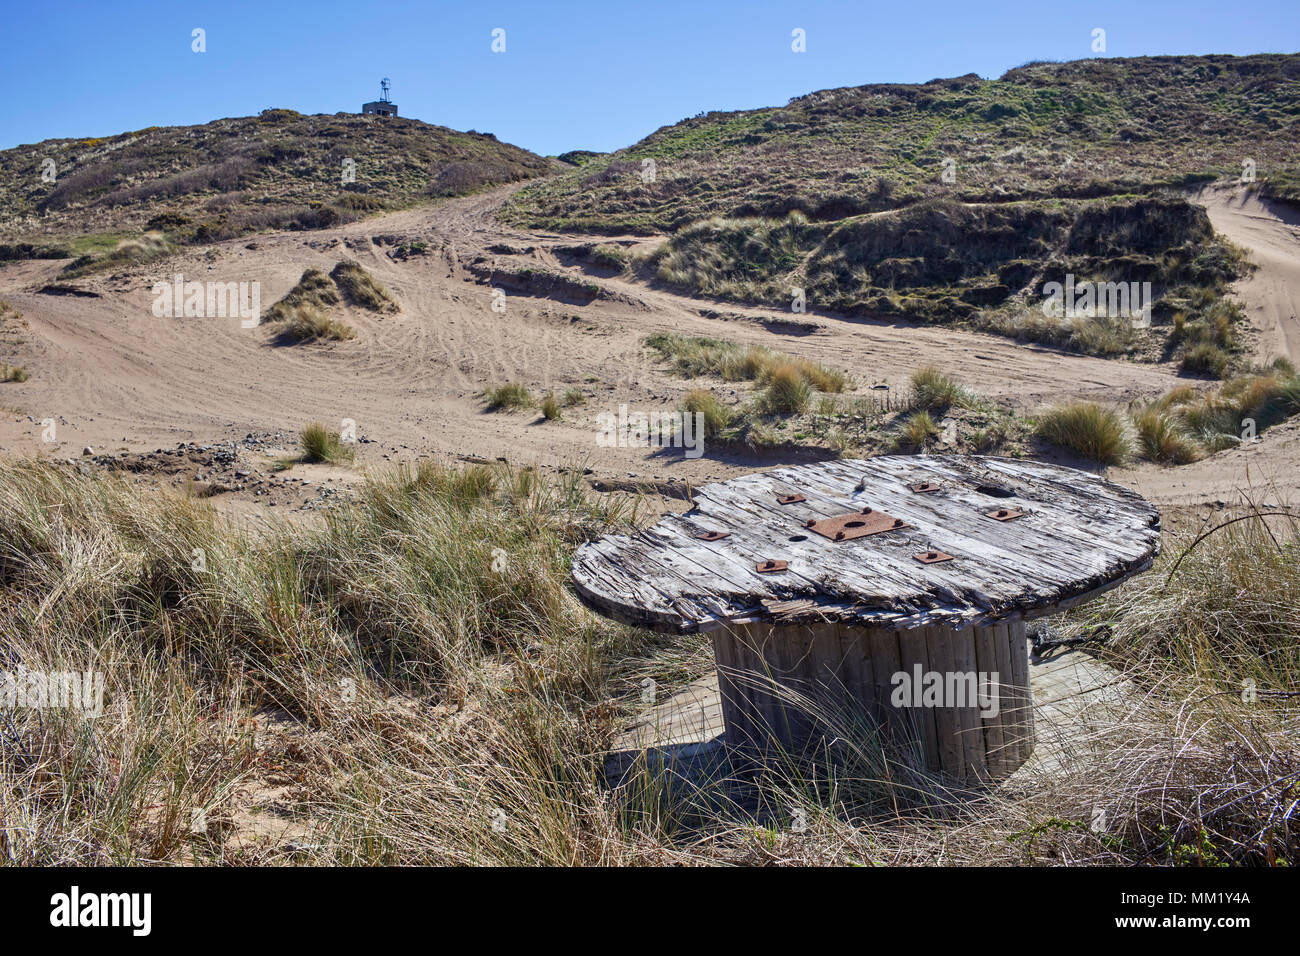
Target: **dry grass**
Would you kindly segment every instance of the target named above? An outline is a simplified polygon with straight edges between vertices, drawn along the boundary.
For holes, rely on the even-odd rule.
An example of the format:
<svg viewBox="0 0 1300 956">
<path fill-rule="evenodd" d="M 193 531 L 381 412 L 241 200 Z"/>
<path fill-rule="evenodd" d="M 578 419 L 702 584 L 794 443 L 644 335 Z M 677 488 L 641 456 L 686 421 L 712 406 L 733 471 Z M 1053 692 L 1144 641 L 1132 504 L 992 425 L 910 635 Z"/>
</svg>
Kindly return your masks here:
<svg viewBox="0 0 1300 956">
<path fill-rule="evenodd" d="M 768 385 L 773 372 L 779 370 L 788 375 L 791 370 L 810 388 L 823 392 L 838 393 L 851 387 L 850 377 L 845 373 L 802 358 L 791 356 L 760 346 L 744 347 L 736 343 L 713 339 L 661 333 L 648 337 L 644 343 L 670 361 L 678 374 L 688 377 L 715 375 L 727 381 L 757 381 Z"/>
<path fill-rule="evenodd" d="M 1051 443 L 1070 450 L 1085 458 L 1107 465 L 1118 465 L 1130 459 L 1134 450 L 1129 427 L 1122 412 L 1117 409 L 1092 402 L 1078 401 L 1045 410 L 1038 418 L 1035 427 L 1035 434 Z"/>
<path fill-rule="evenodd" d="M 811 388 L 824 393 L 842 393 L 852 386 L 850 377 L 842 371 L 830 368 L 803 358 L 793 358 L 792 363 L 799 374 Z"/>
<path fill-rule="evenodd" d="M 398 311 L 398 306 L 384 287 L 359 264 L 351 260 L 342 260 L 335 267 L 330 274 L 344 299 L 353 304 L 375 312 L 393 313 Z"/>
<path fill-rule="evenodd" d="M 562 414 L 560 401 L 556 397 L 553 391 L 546 395 L 541 404 L 541 408 L 542 414 L 545 420 L 552 421 L 559 420 Z"/>
<path fill-rule="evenodd" d="M 308 303 L 303 303 L 292 307 L 281 313 L 284 317 L 273 323 L 276 340 L 284 344 L 294 344 L 319 340 L 338 341 L 347 341 L 355 338 L 356 333 L 353 328 L 340 320 L 331 317 L 317 307 Z"/>
<path fill-rule="evenodd" d="M 1139 447 L 1146 458 L 1153 461 L 1176 465 L 1191 463 L 1204 457 L 1205 449 L 1186 429 L 1177 416 L 1161 409 L 1152 407 L 1138 411 L 1133 417 Z"/>
<path fill-rule="evenodd" d="M 125 482 L 63 474 L 38 465 L 4 466 L 0 490 L 0 564 L 5 591 L 6 670 L 100 670 L 108 680 L 102 719 L 67 710 L 6 714 L 0 756 L 0 854 L 17 863 L 254 862 L 258 849 L 223 850 L 241 794 L 292 767 L 288 800 L 304 811 L 288 824 L 312 832 L 298 862 L 608 862 L 619 832 L 595 779 L 591 745 L 603 723 L 582 715 L 608 694 L 612 660 L 627 652 L 627 630 L 592 619 L 564 594 L 564 577 L 574 535 L 620 520 L 617 508 L 587 507 L 571 482 L 542 488 L 530 472 L 403 470 L 375 480 L 317 530 L 272 526 L 255 536 L 225 523 L 206 505 L 165 492 L 143 497 Z M 511 821 L 501 834 L 490 825 L 497 808 Z M 57 606 L 37 615 L 45 595 L 58 593 Z M 472 698 L 476 717 L 452 715 Z M 211 821 L 198 831 L 192 825 L 197 810 Z"/>
<path fill-rule="evenodd" d="M 487 401 L 487 411 L 505 410 L 510 411 L 528 407 L 534 404 L 534 398 L 526 386 L 521 383 L 507 383 L 500 386 L 491 387 L 485 390 L 484 394 Z"/>
<path fill-rule="evenodd" d="M 733 416 L 731 409 L 724 405 L 710 389 L 692 389 L 684 398 L 679 410 L 689 414 L 703 416 L 704 436 L 709 439 L 718 437 L 731 423 Z"/>
<path fill-rule="evenodd" d="M 623 786 L 609 790 L 600 768 L 614 735 L 639 708 L 640 682 L 649 677 L 667 694 L 712 666 L 706 642 L 641 633 L 586 613 L 567 591 L 568 559 L 576 543 L 635 519 L 635 499 L 589 500 L 575 472 L 553 483 L 502 468 L 403 468 L 373 477 L 315 528 L 274 523 L 255 534 L 222 520 L 208 503 L 35 464 L 0 464 L 0 610 L 7 669 L 102 671 L 107 681 L 102 718 L 71 710 L 9 711 L 0 745 L 0 854 L 18 864 L 193 863 L 630 865 L 723 862 L 737 864 L 1033 863 L 1174 864 L 1297 862 L 1295 730 L 1285 697 L 1242 703 L 1237 682 L 1253 677 L 1261 691 L 1295 685 L 1300 591 L 1294 531 L 1244 521 L 1206 539 L 1163 586 L 1180 548 L 1168 547 L 1160 568 L 1121 589 L 1070 626 L 1113 625 L 1112 659 L 1136 688 L 1119 706 L 1096 705 L 1055 773 L 970 799 L 955 799 L 876 741 L 871 729 L 829 714 L 840 740 L 836 769 L 812 776 L 777 762 L 760 778 L 731 778 L 695 791 L 645 760 Z M 295 837 L 258 841 L 244 827 L 248 795 L 274 788 Z M 1109 821 L 1100 833 L 1089 825 L 1099 807 Z M 790 826 L 796 808 L 807 826 Z"/>
<path fill-rule="evenodd" d="M 974 403 L 974 397 L 969 390 L 934 366 L 925 366 L 913 372 L 910 379 L 913 406 L 918 409 L 942 411 L 953 406 L 965 407 Z"/>
<path fill-rule="evenodd" d="M 302 453 L 302 460 L 309 462 L 318 462 L 337 463 L 354 460 L 355 450 L 349 445 L 343 442 L 340 433 L 332 431 L 320 423 L 311 423 L 300 434 L 299 443 Z"/>
</svg>

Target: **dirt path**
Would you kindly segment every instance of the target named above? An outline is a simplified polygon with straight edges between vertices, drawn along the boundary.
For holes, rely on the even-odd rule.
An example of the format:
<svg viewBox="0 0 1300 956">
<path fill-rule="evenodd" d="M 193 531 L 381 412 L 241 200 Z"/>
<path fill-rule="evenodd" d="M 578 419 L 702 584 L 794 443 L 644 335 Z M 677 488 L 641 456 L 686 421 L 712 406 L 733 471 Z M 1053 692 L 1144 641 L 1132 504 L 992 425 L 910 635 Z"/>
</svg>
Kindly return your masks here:
<svg viewBox="0 0 1300 956">
<path fill-rule="evenodd" d="M 1252 322 L 1261 332 L 1260 357 L 1264 362 L 1280 355 L 1300 364 L 1300 260 L 1300 213 L 1279 204 L 1261 201 L 1256 194 L 1239 187 L 1208 188 L 1197 195 L 1196 201 L 1204 205 L 1216 231 L 1249 250 L 1251 259 L 1258 267 L 1253 275 L 1238 284 L 1235 294 L 1245 307 Z"/>
<path fill-rule="evenodd" d="M 1257 358 L 1262 364 L 1280 355 L 1300 363 L 1300 215 L 1279 204 L 1262 202 L 1254 193 L 1235 186 L 1209 188 L 1199 193 L 1195 200 L 1205 206 L 1215 230 L 1245 248 L 1258 269 L 1234 288 L 1234 295 L 1244 304 L 1250 320 L 1260 333 Z M 1112 472 L 1114 478 L 1163 503 L 1201 506 L 1237 500 L 1243 493 L 1262 503 L 1300 505 L 1300 421 L 1294 420 L 1266 431 L 1257 439 L 1194 464 L 1171 468 L 1147 464 Z"/>
</svg>

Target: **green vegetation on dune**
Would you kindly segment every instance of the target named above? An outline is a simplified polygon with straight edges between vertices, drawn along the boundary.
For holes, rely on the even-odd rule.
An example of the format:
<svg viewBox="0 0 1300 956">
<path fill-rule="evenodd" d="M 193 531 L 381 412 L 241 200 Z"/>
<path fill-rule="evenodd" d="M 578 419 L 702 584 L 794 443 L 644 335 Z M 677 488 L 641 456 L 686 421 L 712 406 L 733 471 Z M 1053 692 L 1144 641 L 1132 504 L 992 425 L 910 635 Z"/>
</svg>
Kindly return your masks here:
<svg viewBox="0 0 1300 956">
<path fill-rule="evenodd" d="M 257 116 L 224 119 L 193 127 L 156 127 L 95 140 L 59 139 L 0 151 L 0 221 L 12 224 L 40 218 L 40 238 L 12 234 L 16 241 L 57 248 L 81 232 L 88 217 L 111 224 L 121 240 L 151 229 L 162 233 L 174 244 L 205 243 L 267 229 L 321 229 L 368 214 L 545 174 L 555 167 L 554 162 L 498 140 L 490 134 L 460 132 L 406 118 L 343 114 L 306 116 L 289 110 L 268 110 Z M 43 160 L 53 160 L 57 178 L 50 184 L 38 179 Z M 18 225 L 0 227 L 0 238 L 6 238 Z"/>
<path fill-rule="evenodd" d="M 1299 170 L 1292 147 L 1300 121 L 1300 55 L 1122 58 L 1024 66 L 992 82 L 969 76 L 917 85 L 881 85 L 814 92 L 777 109 L 703 114 L 662 129 L 631 147 L 520 190 L 503 211 L 506 220 L 536 228 L 669 234 L 666 243 L 636 265 L 643 276 L 692 294 L 787 308 L 799 289 L 812 309 L 963 325 L 1089 354 L 1182 360 L 1187 369 L 1223 377 L 1241 364 L 1228 334 L 1183 336 L 1171 324 L 1177 311 L 1193 326 L 1211 321 L 1205 312 L 1245 267 L 1239 251 L 1215 237 L 1205 212 L 1179 191 L 1197 183 L 1237 178 L 1250 158 L 1263 191 L 1289 196 Z M 1041 310 L 1044 285 L 1069 276 L 1082 283 L 1151 283 L 1156 329 L 1146 332 L 1113 317 L 1045 322 Z M 654 160 L 654 177 L 644 177 L 646 160 Z"/>
<path fill-rule="evenodd" d="M 795 213 L 781 220 L 707 220 L 678 231 L 649 258 L 646 266 L 657 280 L 696 294 L 788 308 L 794 289 L 803 289 L 809 306 L 848 314 L 898 317 L 927 322 L 959 323 L 1091 354 L 1139 353 L 1145 341 L 1127 320 L 1117 323 L 1099 315 L 1082 322 L 1047 318 L 1042 311 L 1045 287 L 1072 274 L 1078 283 L 1150 283 L 1155 321 L 1171 349 L 1183 343 L 1170 326 L 1174 309 L 1200 317 L 1244 268 L 1240 253 L 1215 237 L 1204 210 L 1178 196 L 1116 198 L 1088 201 L 1039 201 L 974 207 L 936 198 L 888 213 L 853 217 L 837 223 L 814 223 Z M 1187 351 L 1200 342 L 1188 340 Z"/>
<path fill-rule="evenodd" d="M 1271 181 L 1298 167 L 1291 145 L 1300 113 L 1300 57 L 1293 55 L 1109 58 L 1022 66 L 993 81 L 970 75 L 915 85 L 883 84 L 818 91 L 793 99 L 785 107 L 699 115 L 661 129 L 623 151 L 588 159 L 580 168 L 523 190 L 508 207 L 511 220 L 538 227 L 598 231 L 674 232 L 707 218 L 780 218 L 795 210 L 823 223 L 895 208 L 938 195 L 973 204 L 1042 198 L 1087 198 L 1141 192 L 1241 174 L 1244 159 L 1254 159 L 1261 180 Z M 656 161 L 655 181 L 641 182 L 643 159 Z M 954 163 L 951 183 L 941 180 L 946 159 Z"/>
<path fill-rule="evenodd" d="M 485 390 L 484 396 L 487 401 L 487 411 L 493 411 L 504 410 L 509 411 L 529 407 L 534 403 L 534 398 L 526 386 L 521 383 L 507 383 L 500 386 L 491 387 Z"/>
</svg>

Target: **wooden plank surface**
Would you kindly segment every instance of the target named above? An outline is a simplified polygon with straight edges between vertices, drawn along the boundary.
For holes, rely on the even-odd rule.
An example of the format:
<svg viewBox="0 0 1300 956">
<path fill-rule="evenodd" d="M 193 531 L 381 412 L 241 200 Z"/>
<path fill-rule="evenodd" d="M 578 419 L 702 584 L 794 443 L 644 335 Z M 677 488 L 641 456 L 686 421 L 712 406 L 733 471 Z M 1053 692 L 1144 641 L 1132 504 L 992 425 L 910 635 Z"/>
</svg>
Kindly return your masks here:
<svg viewBox="0 0 1300 956">
<path fill-rule="evenodd" d="M 1159 548 L 1159 512 L 1135 493 L 1087 472 L 1039 462 L 976 456 L 884 456 L 867 460 L 827 462 L 769 470 L 698 488 L 690 512 L 665 516 L 656 525 L 632 535 L 608 536 L 579 548 L 572 565 L 578 596 L 597 612 L 668 633 L 704 631 L 735 623 L 770 620 L 786 624 L 843 623 L 899 629 L 934 626 L 956 628 L 1033 616 L 1087 596 L 1149 567 Z M 840 542 L 832 541 L 804 527 L 805 522 L 859 512 L 866 506 L 904 520 L 906 528 Z M 951 561 L 923 565 L 912 556 L 932 549 L 952 555 Z M 1000 523 L 984 514 L 1001 507 L 1025 512 L 1024 517 Z M 769 559 L 787 561 L 786 571 L 759 574 L 755 565 Z M 935 493 L 915 493 L 907 486 L 926 481 L 941 485 Z M 705 542 L 696 536 L 705 531 L 726 531 L 726 538 Z M 803 494 L 802 502 L 780 506 L 778 496 Z M 1009 498 L 989 493 L 993 486 L 1008 490 Z"/>
</svg>

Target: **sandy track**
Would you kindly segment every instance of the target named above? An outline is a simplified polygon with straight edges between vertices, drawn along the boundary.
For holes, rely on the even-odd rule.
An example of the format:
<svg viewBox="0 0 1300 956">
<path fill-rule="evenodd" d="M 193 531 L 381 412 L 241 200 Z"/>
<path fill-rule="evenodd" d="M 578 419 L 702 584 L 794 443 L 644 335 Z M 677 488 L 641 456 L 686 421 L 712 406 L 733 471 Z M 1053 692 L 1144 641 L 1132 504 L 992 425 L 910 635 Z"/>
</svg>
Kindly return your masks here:
<svg viewBox="0 0 1300 956">
<path fill-rule="evenodd" d="M 1280 204 L 1261 201 L 1256 194 L 1237 187 L 1202 190 L 1196 201 L 1204 205 L 1216 231 L 1247 249 L 1257 268 L 1254 274 L 1239 283 L 1235 291 L 1251 320 L 1261 333 L 1260 358 L 1266 361 L 1281 356 L 1300 363 L 1300 260 L 1300 214 Z"/>
<path fill-rule="evenodd" d="M 1279 204 L 1262 202 L 1254 193 L 1235 186 L 1206 188 L 1195 199 L 1205 206 L 1215 230 L 1245 248 L 1257 268 L 1252 275 L 1238 283 L 1234 290 L 1259 334 L 1256 357 L 1263 363 L 1281 355 L 1300 363 L 1300 215 Z M 1300 504 L 1300 421 L 1294 420 L 1264 432 L 1258 439 L 1191 465 L 1169 468 L 1148 464 L 1112 472 L 1112 477 L 1163 503 L 1197 505 L 1236 501 L 1241 493 L 1271 504 Z"/>
<path fill-rule="evenodd" d="M 696 481 L 780 463 L 781 457 L 728 452 L 693 460 L 643 449 L 600 448 L 595 441 L 595 415 L 625 402 L 635 410 L 669 410 L 693 383 L 666 374 L 640 344 L 653 331 L 675 331 L 764 344 L 848 370 L 865 382 L 901 383 L 919 365 L 936 364 L 982 393 L 1028 408 L 1073 395 L 1117 401 L 1166 389 L 1176 380 L 1171 368 L 1065 354 L 976 333 L 811 314 L 798 317 L 813 326 L 802 334 L 772 329 L 761 321 L 792 318 L 775 311 L 704 302 L 624 280 L 595 278 L 616 297 L 585 305 L 511 295 L 504 316 L 491 311 L 491 286 L 466 271 L 475 260 L 507 259 L 488 248 L 501 243 L 532 251 L 523 257 L 551 269 L 563 269 L 553 247 L 582 241 L 579 237 L 520 232 L 498 224 L 493 213 L 514 186 L 481 195 L 367 220 L 326 232 L 277 234 L 233 241 L 176 255 L 165 262 L 83 283 L 103 296 L 95 299 L 40 295 L 33 290 L 56 275 L 60 263 L 23 263 L 0 270 L 0 295 L 22 310 L 30 324 L 29 383 L 0 387 L 0 451 L 70 457 L 89 444 L 97 451 L 145 450 L 182 441 L 216 442 L 262 431 L 294 432 L 310 421 L 356 420 L 364 461 L 469 455 L 545 465 L 584 463 L 605 476 L 672 477 Z M 235 320 L 154 318 L 151 285 L 180 272 L 188 279 L 261 282 L 263 309 L 288 290 L 307 266 L 328 270 L 344 256 L 357 259 L 388 287 L 404 308 L 396 317 L 347 310 L 359 338 L 343 344 L 276 347 L 264 329 L 243 330 Z M 485 414 L 479 394 L 485 386 L 519 380 L 536 389 L 581 387 L 588 400 L 557 423 L 542 423 L 535 413 Z M 429 243 L 430 255 L 396 262 L 372 236 L 418 237 Z M 57 444 L 42 443 L 40 421 L 58 420 Z M 727 318 L 705 318 L 711 308 Z"/>
</svg>

